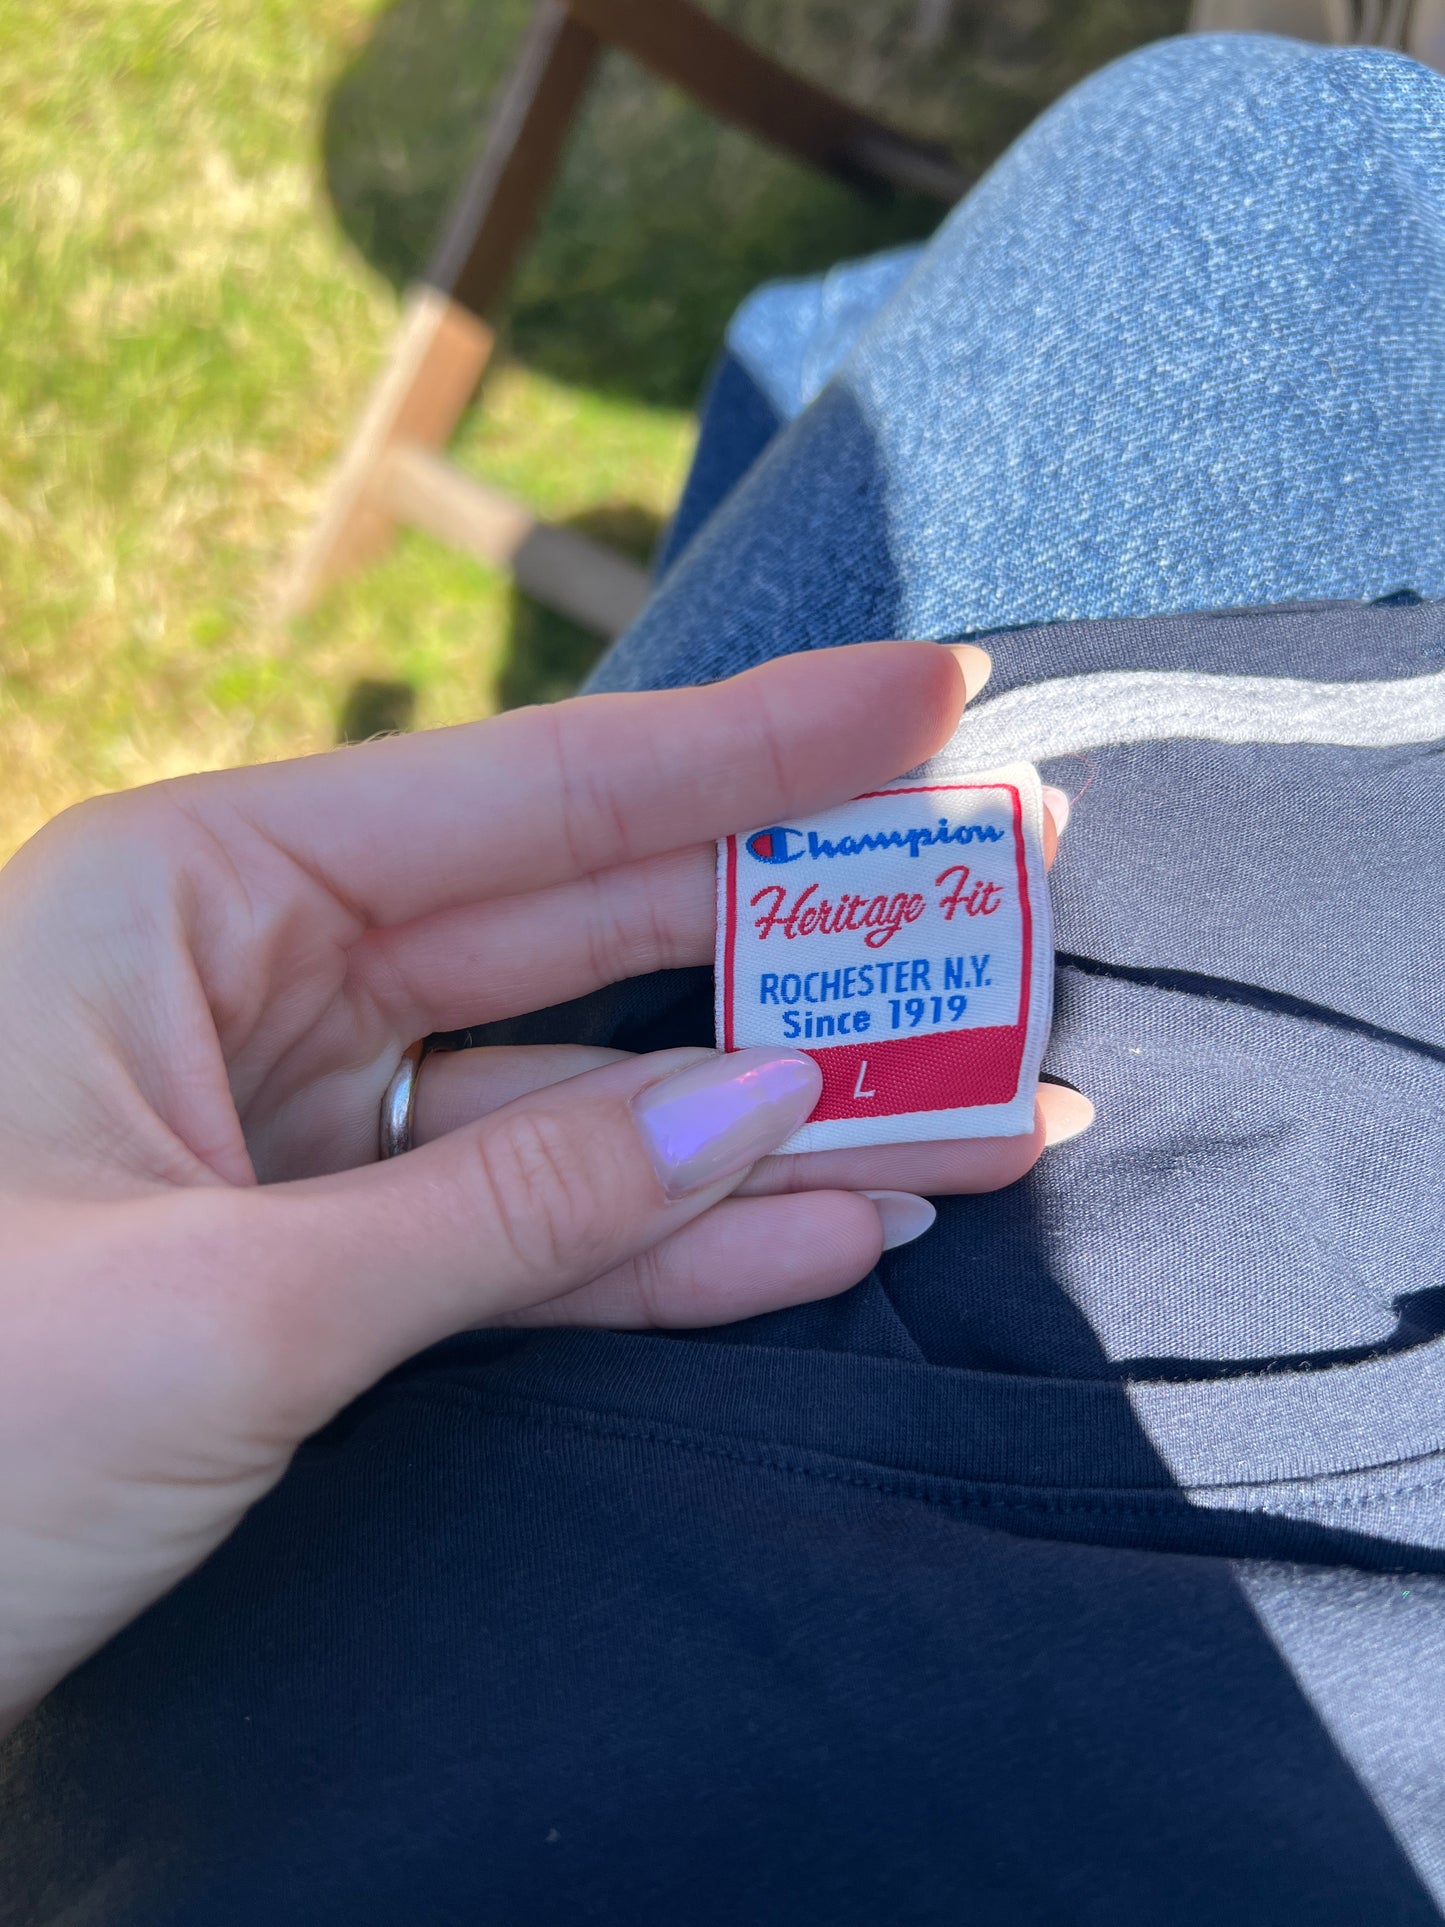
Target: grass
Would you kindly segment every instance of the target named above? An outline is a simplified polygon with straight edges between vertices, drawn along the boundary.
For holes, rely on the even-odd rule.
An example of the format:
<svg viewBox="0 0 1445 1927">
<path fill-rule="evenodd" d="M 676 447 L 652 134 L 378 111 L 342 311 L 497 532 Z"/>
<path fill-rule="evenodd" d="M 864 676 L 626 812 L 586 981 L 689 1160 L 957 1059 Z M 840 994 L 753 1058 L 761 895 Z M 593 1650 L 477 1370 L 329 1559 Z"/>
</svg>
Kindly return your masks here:
<svg viewBox="0 0 1445 1927">
<path fill-rule="evenodd" d="M 289 629 L 271 615 L 271 590 L 384 351 L 404 282 L 417 269 L 529 9 L 519 0 L 67 0 L 0 0 L 0 855 L 77 797 L 177 772 L 319 749 L 347 733 L 450 722 L 572 687 L 591 649 L 584 638 L 525 604 L 497 574 L 416 536 Z M 932 214 L 915 204 L 871 205 L 774 159 L 613 58 L 607 63 L 509 310 L 509 347 L 457 442 L 458 459 L 563 519 L 576 519 L 644 550 L 674 501 L 691 446 L 691 402 L 728 310 L 749 285 L 923 231 Z M 726 18 L 818 76 L 985 162 L 1053 92 L 1104 57 L 1176 24 L 1182 8 L 1165 0 L 956 2 L 938 45 L 919 44 L 920 0 L 718 0 Z"/>
</svg>

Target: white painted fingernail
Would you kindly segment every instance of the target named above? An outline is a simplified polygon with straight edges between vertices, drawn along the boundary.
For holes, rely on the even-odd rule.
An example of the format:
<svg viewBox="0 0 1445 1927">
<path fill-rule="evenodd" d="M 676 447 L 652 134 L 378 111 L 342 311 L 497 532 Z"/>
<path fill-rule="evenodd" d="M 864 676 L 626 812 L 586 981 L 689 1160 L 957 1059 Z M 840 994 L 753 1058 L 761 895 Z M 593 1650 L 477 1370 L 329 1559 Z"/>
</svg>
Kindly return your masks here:
<svg viewBox="0 0 1445 1927">
<path fill-rule="evenodd" d="M 1061 836 L 1066 828 L 1071 814 L 1071 806 L 1069 797 L 1063 790 L 1051 785 L 1042 785 L 1041 792 L 1043 802 L 1053 820 L 1057 834 Z"/>
<path fill-rule="evenodd" d="M 1091 1125 L 1095 1116 L 1095 1107 L 1085 1095 L 1067 1086 L 1041 1083 L 1039 1087 L 1040 1107 L 1044 1120 L 1046 1146 L 1060 1145 L 1079 1135 Z"/>
<path fill-rule="evenodd" d="M 912 1194 L 894 1191 L 866 1191 L 862 1194 L 873 1202 L 881 1220 L 883 1232 L 883 1250 L 889 1250 L 913 1241 L 929 1229 L 937 1218 L 936 1208 L 925 1198 Z"/>
<path fill-rule="evenodd" d="M 987 651 L 974 644 L 957 644 L 949 646 L 958 663 L 965 682 L 966 700 L 971 702 L 978 696 L 988 681 L 992 670 L 992 660 Z"/>
</svg>

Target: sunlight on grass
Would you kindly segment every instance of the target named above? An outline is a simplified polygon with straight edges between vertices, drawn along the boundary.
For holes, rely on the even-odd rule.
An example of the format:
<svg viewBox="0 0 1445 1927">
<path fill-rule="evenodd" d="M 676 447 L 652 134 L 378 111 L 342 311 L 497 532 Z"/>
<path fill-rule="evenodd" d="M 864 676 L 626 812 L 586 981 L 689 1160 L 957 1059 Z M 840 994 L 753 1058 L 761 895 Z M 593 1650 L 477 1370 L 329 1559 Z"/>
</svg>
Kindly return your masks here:
<svg viewBox="0 0 1445 1927">
<path fill-rule="evenodd" d="M 67 0 L 0 0 L 0 857 L 59 807 L 98 790 L 206 767 L 322 749 L 373 713 L 426 727 L 565 692 L 585 668 L 590 645 L 483 567 L 416 536 L 289 630 L 271 617 L 272 584 L 312 513 L 325 472 L 358 412 L 437 219 L 475 144 L 530 0 Z M 750 285 L 924 231 L 936 209 L 863 199 L 766 153 L 609 56 L 510 304 L 515 358 L 496 367 L 453 452 L 466 467 L 641 554 L 676 500 L 692 437 L 690 402 L 731 305 Z M 923 44 L 917 0 L 728 0 L 726 17 L 792 62 L 984 163 L 1061 85 L 1128 44 L 1178 24 L 1183 0 L 958 0 L 945 43 Z"/>
<path fill-rule="evenodd" d="M 419 726 L 476 717 L 492 708 L 515 608 L 499 576 L 418 536 L 288 632 L 268 614 L 275 572 L 306 521 L 327 461 L 358 410 L 397 313 L 396 294 L 341 238 L 319 178 L 319 117 L 333 80 L 370 28 L 372 6 L 226 0 L 200 7 L 168 1 L 67 7 L 63 34 L 49 5 L 0 0 L 0 176 L 9 184 L 0 216 L 0 660 L 0 855 L 63 805 L 97 790 L 232 762 L 317 750 L 334 742 L 349 689 L 365 677 L 410 684 Z M 464 460 L 561 516 L 619 499 L 663 516 L 676 494 L 691 435 L 686 414 L 591 396 L 515 366 L 499 369 L 459 446 Z"/>
</svg>

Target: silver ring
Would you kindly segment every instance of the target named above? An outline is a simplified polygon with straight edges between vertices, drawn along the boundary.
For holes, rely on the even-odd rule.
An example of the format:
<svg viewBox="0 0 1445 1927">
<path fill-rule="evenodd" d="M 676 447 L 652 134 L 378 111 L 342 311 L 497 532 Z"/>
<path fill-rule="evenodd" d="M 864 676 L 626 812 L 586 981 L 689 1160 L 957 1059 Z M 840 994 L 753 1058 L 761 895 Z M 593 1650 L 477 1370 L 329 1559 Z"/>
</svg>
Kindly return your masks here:
<svg viewBox="0 0 1445 1927">
<path fill-rule="evenodd" d="M 424 1039 L 408 1047 L 388 1085 L 381 1105 L 379 1125 L 379 1156 L 382 1161 L 402 1154 L 413 1148 L 414 1118 L 420 1064 L 424 1055 Z"/>
</svg>

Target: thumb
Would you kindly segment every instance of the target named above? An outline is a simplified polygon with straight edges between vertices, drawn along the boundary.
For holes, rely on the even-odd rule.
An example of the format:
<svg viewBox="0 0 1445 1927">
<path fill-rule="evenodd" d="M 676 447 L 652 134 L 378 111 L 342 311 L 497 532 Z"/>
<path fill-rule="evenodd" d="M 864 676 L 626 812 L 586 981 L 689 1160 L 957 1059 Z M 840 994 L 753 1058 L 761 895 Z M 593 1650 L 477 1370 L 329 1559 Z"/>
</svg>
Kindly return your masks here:
<svg viewBox="0 0 1445 1927">
<path fill-rule="evenodd" d="M 326 1409 L 299 1414 L 307 1430 L 393 1365 L 445 1336 L 545 1302 L 614 1269 L 672 1234 L 736 1188 L 759 1158 L 775 1149 L 805 1121 L 821 1094 L 821 1071 L 803 1054 L 759 1047 L 733 1053 L 677 1051 L 630 1058 L 533 1093 L 404 1157 L 359 1170 L 252 1191 L 248 1250 L 259 1291 L 274 1296 L 292 1389 Z M 315 1383 L 296 1386 L 297 1358 L 314 1360 Z"/>
</svg>

